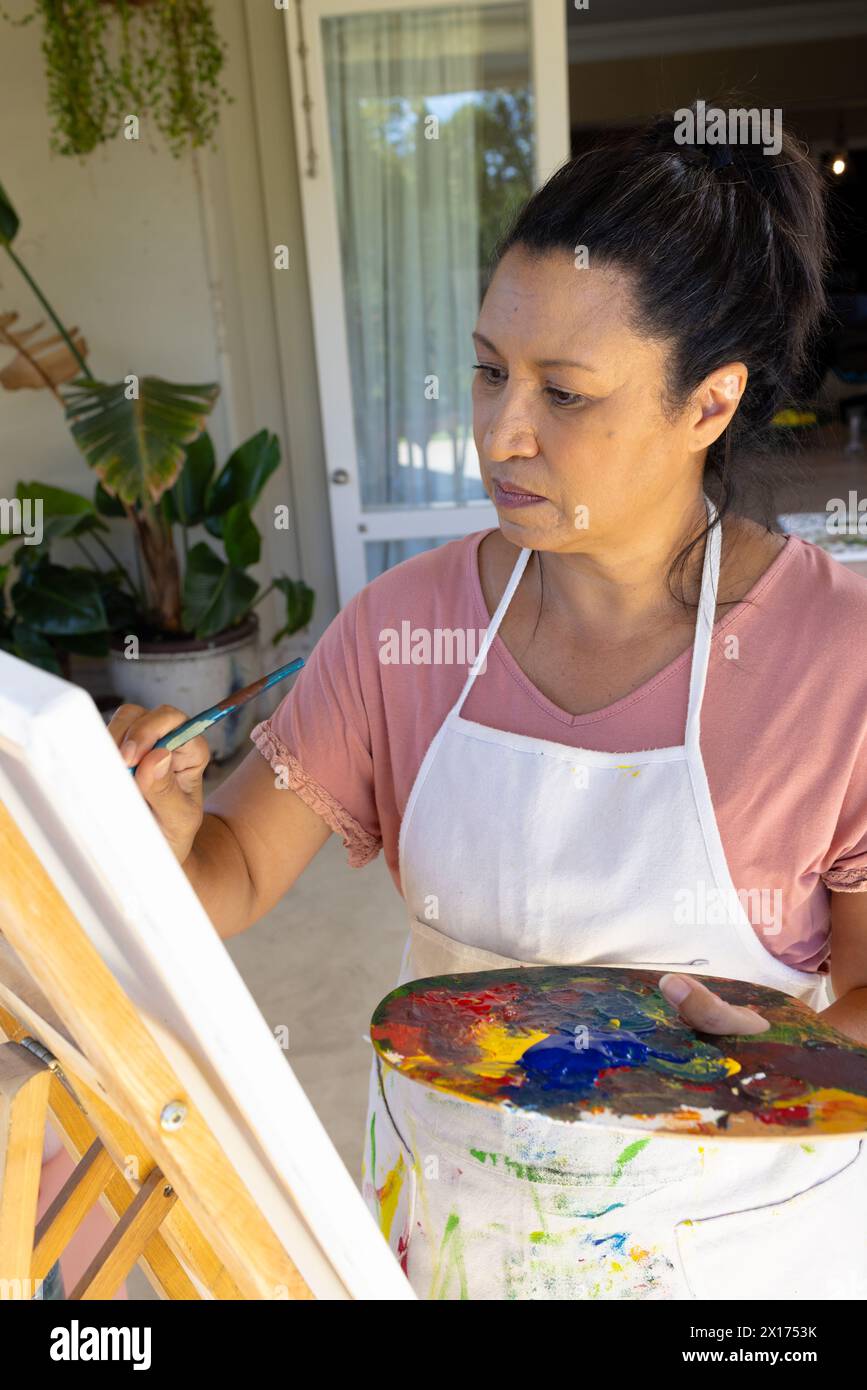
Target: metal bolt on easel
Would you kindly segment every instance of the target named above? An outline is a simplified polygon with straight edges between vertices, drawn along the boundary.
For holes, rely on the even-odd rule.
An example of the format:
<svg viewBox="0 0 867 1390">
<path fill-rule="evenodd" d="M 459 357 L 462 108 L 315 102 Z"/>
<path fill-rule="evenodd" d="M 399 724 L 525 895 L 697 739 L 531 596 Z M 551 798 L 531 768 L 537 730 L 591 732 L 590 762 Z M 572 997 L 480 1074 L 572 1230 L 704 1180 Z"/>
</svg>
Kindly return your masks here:
<svg viewBox="0 0 867 1390">
<path fill-rule="evenodd" d="M 173 1100 L 165 1105 L 160 1116 L 160 1124 L 162 1129 L 170 1132 L 179 1129 L 184 1122 L 187 1114 L 187 1106 L 183 1101 Z"/>
</svg>

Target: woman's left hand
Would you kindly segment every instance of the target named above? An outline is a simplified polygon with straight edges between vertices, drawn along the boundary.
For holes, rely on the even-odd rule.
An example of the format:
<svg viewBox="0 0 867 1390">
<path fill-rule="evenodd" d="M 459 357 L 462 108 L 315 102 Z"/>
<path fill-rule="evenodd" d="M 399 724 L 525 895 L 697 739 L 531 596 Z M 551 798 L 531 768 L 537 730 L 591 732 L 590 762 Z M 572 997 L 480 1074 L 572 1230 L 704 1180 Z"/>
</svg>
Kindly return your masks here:
<svg viewBox="0 0 867 1390">
<path fill-rule="evenodd" d="M 660 978 L 659 987 L 667 1001 L 676 1007 L 682 1019 L 696 1031 L 714 1034 L 744 1035 L 765 1032 L 771 1024 L 750 1007 L 734 1005 L 726 1002 L 695 978 L 679 974 L 666 974 Z"/>
</svg>

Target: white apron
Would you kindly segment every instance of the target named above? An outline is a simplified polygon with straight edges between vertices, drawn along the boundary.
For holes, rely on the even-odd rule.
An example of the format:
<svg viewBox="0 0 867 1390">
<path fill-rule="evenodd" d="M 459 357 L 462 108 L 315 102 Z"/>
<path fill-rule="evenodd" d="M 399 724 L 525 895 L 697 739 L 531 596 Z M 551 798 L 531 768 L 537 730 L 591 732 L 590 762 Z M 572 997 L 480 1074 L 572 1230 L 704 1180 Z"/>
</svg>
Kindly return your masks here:
<svg viewBox="0 0 867 1390">
<path fill-rule="evenodd" d="M 867 1296 L 867 1143 L 854 1137 L 740 1140 L 590 1130 L 528 1112 L 500 1111 L 447 1096 L 373 1064 L 363 1179 L 364 1193 L 419 1297 L 488 1299 L 667 1298 L 862 1298 Z M 733 885 L 718 829 L 700 748 L 700 713 L 709 661 L 722 537 L 716 526 L 705 549 L 683 746 L 614 755 L 499 731 L 465 719 L 461 713 L 532 551 L 522 550 L 463 690 L 434 738 L 417 775 L 401 825 L 398 863 L 411 926 L 399 982 L 440 974 L 535 964 L 630 965 L 720 976 L 775 987 L 821 1010 L 831 1001 L 827 977 L 788 968 L 760 942 Z"/>
</svg>

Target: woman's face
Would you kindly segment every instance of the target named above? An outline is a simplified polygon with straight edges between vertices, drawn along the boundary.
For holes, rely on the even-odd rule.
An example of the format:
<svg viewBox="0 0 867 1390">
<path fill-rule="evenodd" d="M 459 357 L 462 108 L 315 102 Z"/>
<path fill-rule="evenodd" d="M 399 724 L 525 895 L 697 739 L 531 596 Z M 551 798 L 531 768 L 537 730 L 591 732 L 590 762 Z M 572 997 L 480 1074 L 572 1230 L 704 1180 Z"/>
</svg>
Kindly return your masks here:
<svg viewBox="0 0 867 1390">
<path fill-rule="evenodd" d="M 664 344 L 639 336 L 629 326 L 629 277 L 614 267 L 577 268 L 566 251 L 534 256 L 515 246 L 501 260 L 482 304 L 474 337 L 478 364 L 473 387 L 474 435 L 485 487 L 497 507 L 501 530 L 512 543 L 541 550 L 598 552 L 666 512 L 677 521 L 694 510 L 699 493 L 704 452 L 709 441 L 696 426 L 702 409 L 684 410 L 674 421 L 663 413 L 666 353 Z M 524 488 L 537 498 L 523 498 L 509 488 Z"/>
</svg>

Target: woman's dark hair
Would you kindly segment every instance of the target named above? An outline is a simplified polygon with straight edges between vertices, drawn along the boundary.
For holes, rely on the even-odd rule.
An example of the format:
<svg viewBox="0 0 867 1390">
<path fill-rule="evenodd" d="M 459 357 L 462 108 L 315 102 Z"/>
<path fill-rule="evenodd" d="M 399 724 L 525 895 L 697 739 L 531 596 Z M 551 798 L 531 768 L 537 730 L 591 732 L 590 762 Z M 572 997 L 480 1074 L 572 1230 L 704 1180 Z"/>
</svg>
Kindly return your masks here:
<svg viewBox="0 0 867 1390">
<path fill-rule="evenodd" d="M 824 280 L 828 259 L 824 179 L 798 141 L 784 131 L 779 154 L 766 153 L 762 143 L 714 145 L 675 142 L 676 116 L 666 113 L 641 130 L 608 137 L 563 165 L 522 207 L 496 247 L 489 274 L 510 248 L 518 246 L 536 254 L 587 246 L 589 265 L 614 264 L 634 274 L 634 330 L 670 342 L 669 372 L 664 391 L 664 408 L 677 412 L 706 375 L 730 361 L 744 361 L 750 376 L 737 412 L 721 438 L 707 452 L 703 485 L 722 516 L 734 509 L 762 519 L 768 530 L 777 529 L 772 470 L 761 454 L 768 444 L 773 414 L 795 399 L 826 311 Z M 705 539 L 707 527 L 676 556 L 669 578 L 683 575 L 691 550 Z"/>
</svg>

